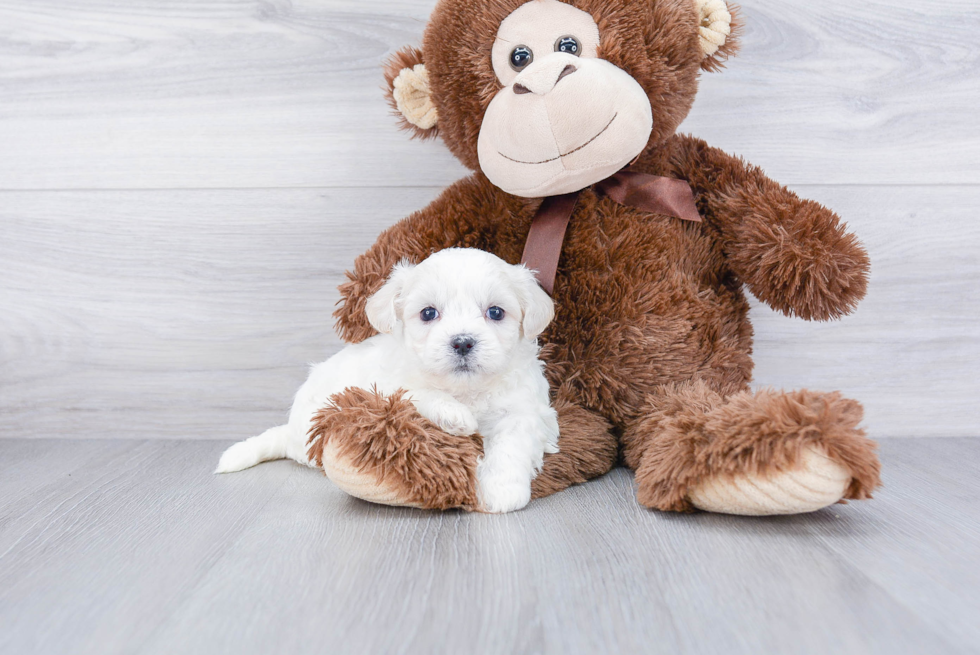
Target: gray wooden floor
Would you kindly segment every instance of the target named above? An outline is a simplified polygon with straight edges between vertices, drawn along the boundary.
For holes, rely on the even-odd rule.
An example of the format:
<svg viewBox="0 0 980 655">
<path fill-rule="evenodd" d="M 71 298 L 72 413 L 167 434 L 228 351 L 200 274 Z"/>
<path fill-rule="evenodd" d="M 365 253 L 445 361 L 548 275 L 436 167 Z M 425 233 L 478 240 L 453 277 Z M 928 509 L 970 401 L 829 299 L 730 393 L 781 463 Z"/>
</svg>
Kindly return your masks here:
<svg viewBox="0 0 980 655">
<path fill-rule="evenodd" d="M 980 57 L 978 0 L 741 0 L 746 26 L 742 52 L 723 73 L 704 76 L 700 95 L 683 129 L 744 157 L 798 192 L 835 208 L 869 248 L 873 264 L 869 295 L 852 317 L 823 325 L 788 319 L 754 304 L 756 385 L 839 389 L 865 403 L 867 429 L 882 445 L 886 487 L 875 500 L 800 517 L 758 520 L 649 513 L 634 503 L 631 477 L 623 470 L 501 518 L 374 507 L 345 497 L 314 472 L 281 461 L 220 479 L 209 475 L 223 446 L 281 422 L 309 364 L 339 348 L 330 317 L 343 273 L 383 228 L 419 208 L 465 172 L 439 142 L 415 143 L 396 130 L 380 91 L 382 57 L 418 39 L 435 0 L 0 0 L 0 653 L 188 653 L 419 652 L 914 653 L 979 652 L 980 270 Z"/>
<path fill-rule="evenodd" d="M 381 508 L 345 496 L 314 470 L 283 460 L 234 475 L 214 476 L 209 472 L 224 444 L 208 441 L 112 440 L 0 440 L 0 653 L 182 653 L 655 653 L 980 653 L 980 477 L 980 439 L 886 439 L 882 445 L 885 487 L 873 501 L 839 506 L 798 517 L 751 519 L 711 515 L 666 515 L 642 509 L 635 503 L 632 477 L 625 469 L 503 516 Z"/>
</svg>

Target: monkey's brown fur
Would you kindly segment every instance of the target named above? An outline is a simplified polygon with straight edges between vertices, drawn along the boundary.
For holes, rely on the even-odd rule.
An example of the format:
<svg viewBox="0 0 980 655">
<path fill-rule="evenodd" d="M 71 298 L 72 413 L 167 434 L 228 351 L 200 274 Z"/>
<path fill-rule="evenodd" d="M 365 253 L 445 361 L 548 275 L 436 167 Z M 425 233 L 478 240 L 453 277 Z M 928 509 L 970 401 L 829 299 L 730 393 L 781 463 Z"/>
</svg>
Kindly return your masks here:
<svg viewBox="0 0 980 655">
<path fill-rule="evenodd" d="M 834 212 L 814 202 L 801 199 L 757 169 L 692 137 L 674 134 L 693 103 L 700 70 L 714 70 L 735 49 L 735 38 L 710 59 L 702 59 L 697 48 L 696 16 L 686 0 L 578 0 L 569 3 L 594 15 L 601 31 L 600 55 L 632 75 L 648 93 L 655 123 L 647 148 L 631 170 L 689 181 L 704 222 L 695 224 L 622 206 L 587 189 L 581 193 L 567 233 L 555 282 L 556 319 L 540 339 L 561 427 L 560 453 L 548 456 L 532 490 L 537 498 L 607 472 L 620 457 L 636 471 L 641 503 L 662 510 L 690 510 L 686 492 L 708 476 L 779 471 L 794 466 L 804 445 L 818 445 L 853 473 L 846 497 L 866 499 L 879 483 L 879 466 L 871 443 L 860 428 L 861 406 L 837 393 L 750 391 L 752 334 L 743 287 L 784 314 L 817 320 L 835 319 L 851 311 L 867 291 L 868 255 Z M 364 304 L 402 257 L 418 262 L 434 251 L 453 246 L 482 248 L 512 263 L 519 262 L 531 221 L 541 201 L 518 198 L 496 188 L 479 170 L 476 145 L 483 113 L 499 87 L 490 64 L 490 48 L 499 23 L 525 0 L 442 0 L 434 12 L 421 51 L 409 48 L 396 55 L 385 73 L 389 84 L 400 69 L 425 61 L 439 116 L 438 133 L 458 158 L 477 172 L 451 186 L 432 204 L 384 232 L 370 251 L 359 257 L 341 290 L 343 303 L 336 314 L 341 337 L 354 343 L 374 334 L 364 315 Z M 404 399 L 390 399 L 382 412 L 369 393 L 323 413 L 314 434 L 343 443 L 354 459 L 405 481 L 405 494 L 429 508 L 473 505 L 475 455 L 471 438 L 448 436 L 417 415 Z M 433 489 L 431 480 L 409 472 L 413 466 L 444 479 L 453 492 Z M 404 447 L 391 444 L 399 432 L 411 435 Z M 380 460 L 406 462 L 401 468 Z"/>
<path fill-rule="evenodd" d="M 417 500 L 419 506 L 428 509 L 443 509 L 453 507 L 475 509 L 478 505 L 475 478 L 476 461 L 483 451 L 476 437 L 457 437 L 440 432 L 433 423 L 418 415 L 413 405 L 403 399 L 403 392 L 387 397 L 363 389 L 352 388 L 333 396 L 331 405 L 324 408 L 315 417 L 310 433 L 309 458 L 319 466 L 323 466 L 323 451 L 328 439 L 337 444 L 342 457 L 358 470 L 373 476 L 378 484 L 398 492 L 403 497 Z"/>
</svg>

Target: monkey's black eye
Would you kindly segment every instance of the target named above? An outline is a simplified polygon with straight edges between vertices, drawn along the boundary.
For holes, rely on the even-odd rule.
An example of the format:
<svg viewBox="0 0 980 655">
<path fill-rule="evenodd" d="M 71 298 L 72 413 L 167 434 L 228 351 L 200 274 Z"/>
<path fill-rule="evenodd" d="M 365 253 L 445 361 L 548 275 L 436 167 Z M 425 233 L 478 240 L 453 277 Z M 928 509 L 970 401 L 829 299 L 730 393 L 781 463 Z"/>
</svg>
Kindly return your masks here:
<svg viewBox="0 0 980 655">
<path fill-rule="evenodd" d="M 533 52 L 527 47 L 519 44 L 512 52 L 510 56 L 510 64 L 513 69 L 517 71 L 520 71 L 533 61 Z"/>
<path fill-rule="evenodd" d="M 580 45 L 576 38 L 572 36 L 565 36 L 558 39 L 555 44 L 555 51 L 570 54 L 578 57 L 580 53 Z"/>
<path fill-rule="evenodd" d="M 427 307 L 420 311 L 420 317 L 422 321 L 427 322 L 435 320 L 439 315 L 438 311 L 432 307 Z"/>
<path fill-rule="evenodd" d="M 505 313 L 503 309 L 497 306 L 491 306 L 486 312 L 486 317 L 494 321 L 501 321 L 504 317 Z"/>
</svg>

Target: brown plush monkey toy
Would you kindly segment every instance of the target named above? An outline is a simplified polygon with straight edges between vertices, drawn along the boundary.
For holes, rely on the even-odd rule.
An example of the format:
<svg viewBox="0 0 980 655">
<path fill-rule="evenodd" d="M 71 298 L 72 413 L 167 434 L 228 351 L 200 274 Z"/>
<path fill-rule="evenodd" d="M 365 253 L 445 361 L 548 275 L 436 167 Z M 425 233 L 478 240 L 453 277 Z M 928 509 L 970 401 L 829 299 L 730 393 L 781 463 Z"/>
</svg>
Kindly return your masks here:
<svg viewBox="0 0 980 655">
<path fill-rule="evenodd" d="M 723 0 L 440 0 L 426 29 L 422 49 L 405 48 L 387 66 L 391 102 L 404 119 L 404 127 L 424 138 L 438 136 L 473 174 L 450 187 L 432 204 L 385 231 L 370 250 L 358 258 L 342 290 L 338 329 L 345 340 L 357 343 L 375 333 L 364 315 L 365 302 L 403 257 L 416 263 L 435 251 L 455 246 L 480 248 L 535 268 L 556 302 L 556 319 L 540 339 L 561 431 L 558 454 L 549 455 L 532 488 L 539 498 L 608 472 L 619 460 L 635 471 L 639 503 L 666 511 L 704 510 L 748 515 L 806 513 L 848 498 L 863 499 L 880 483 L 874 443 L 864 437 L 861 405 L 834 392 L 750 390 L 752 334 L 743 287 L 776 310 L 808 320 L 830 320 L 850 312 L 865 293 L 869 266 L 867 254 L 833 211 L 797 196 L 743 161 L 675 131 L 693 104 L 701 71 L 716 71 L 736 47 L 738 20 Z M 430 508 L 481 509 L 477 464 L 482 448 L 479 436 L 451 436 L 418 415 L 407 400 L 354 389 L 338 395 L 314 422 L 310 448 L 331 479 L 348 493 L 374 502 Z"/>
</svg>

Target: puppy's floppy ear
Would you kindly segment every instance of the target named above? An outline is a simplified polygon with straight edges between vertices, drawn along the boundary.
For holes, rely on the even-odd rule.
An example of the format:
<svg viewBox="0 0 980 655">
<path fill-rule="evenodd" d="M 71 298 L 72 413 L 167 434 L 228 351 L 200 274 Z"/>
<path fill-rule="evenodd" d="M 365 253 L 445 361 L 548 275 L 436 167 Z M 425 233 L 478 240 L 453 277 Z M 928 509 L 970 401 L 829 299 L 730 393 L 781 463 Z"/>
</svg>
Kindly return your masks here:
<svg viewBox="0 0 980 655">
<path fill-rule="evenodd" d="M 550 296 L 543 290 L 532 271 L 521 265 L 511 267 L 512 274 L 515 282 L 515 286 L 522 311 L 522 331 L 525 338 L 532 339 L 542 333 L 554 317 L 554 304 Z"/>
<path fill-rule="evenodd" d="M 389 104 L 400 119 L 401 127 L 411 132 L 414 137 L 425 139 L 435 137 L 438 132 L 438 113 L 432 98 L 427 70 L 423 61 L 423 54 L 421 50 L 409 46 L 392 54 L 385 63 L 384 75 L 387 83 L 386 94 Z"/>
<path fill-rule="evenodd" d="M 380 333 L 392 333 L 398 320 L 398 313 L 397 302 L 403 290 L 408 273 L 415 266 L 404 260 L 393 268 L 385 284 L 373 295 L 367 301 L 365 311 L 370 324 Z"/>
</svg>

